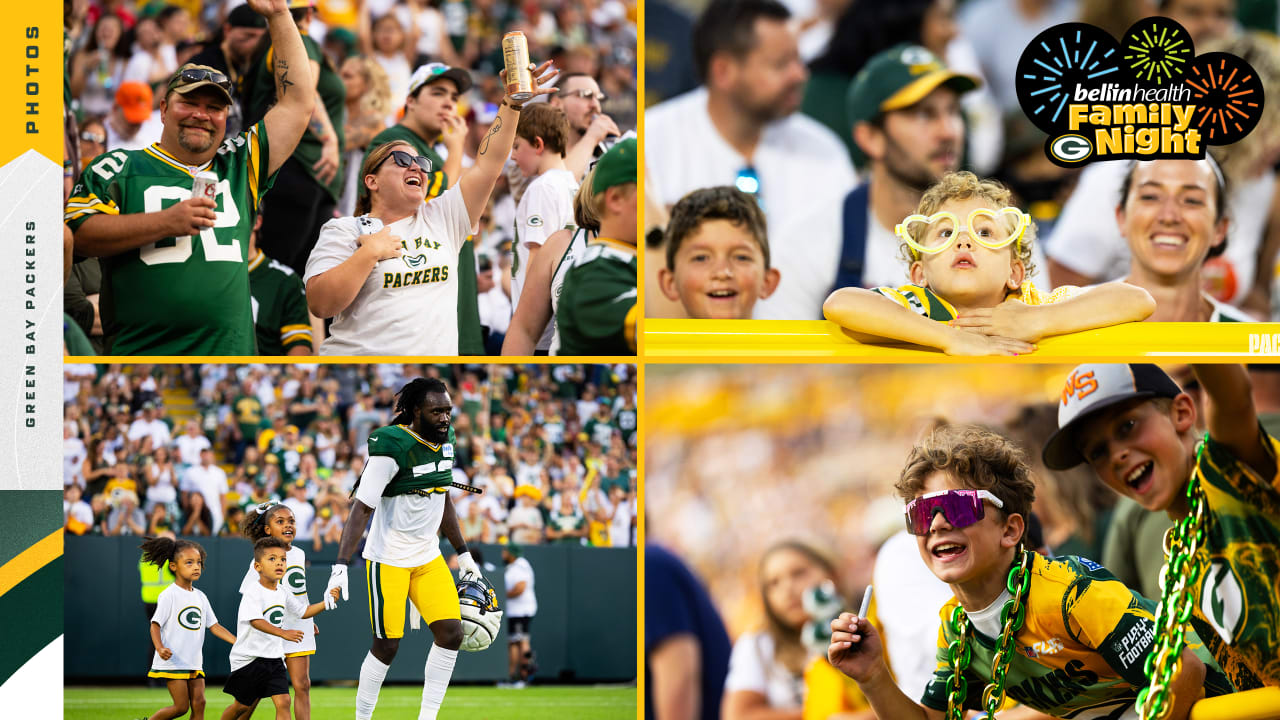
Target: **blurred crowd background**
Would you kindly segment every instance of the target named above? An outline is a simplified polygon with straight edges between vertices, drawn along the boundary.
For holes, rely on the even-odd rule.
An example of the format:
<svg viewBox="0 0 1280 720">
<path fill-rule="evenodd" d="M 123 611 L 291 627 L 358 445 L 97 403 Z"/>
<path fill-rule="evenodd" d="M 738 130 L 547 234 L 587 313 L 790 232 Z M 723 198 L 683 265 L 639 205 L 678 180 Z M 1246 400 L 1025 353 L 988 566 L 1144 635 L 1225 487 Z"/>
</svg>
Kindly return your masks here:
<svg viewBox="0 0 1280 720">
<path fill-rule="evenodd" d="M 819 319 L 822 299 L 835 287 L 899 285 L 906 282 L 905 264 L 897 263 L 892 228 L 944 172 L 964 169 L 1002 181 L 1039 225 L 1036 286 L 1087 285 L 1125 276 L 1131 254 L 1114 222 L 1120 179 L 1114 167 L 1124 161 L 1094 163 L 1083 170 L 1057 167 L 1044 156 L 1045 134 L 1030 124 L 1015 95 L 1015 69 L 1025 45 L 1040 32 L 1063 22 L 1085 22 L 1101 27 L 1117 39 L 1138 19 L 1159 14 L 1181 23 L 1193 38 L 1196 54 L 1222 50 L 1245 58 L 1257 71 L 1269 102 L 1280 95 L 1280 14 L 1276 0 L 782 0 L 772 6 L 764 0 L 652 0 L 646 3 L 647 228 L 662 228 L 672 205 L 701 183 L 734 185 L 757 196 L 767 216 L 774 263 L 783 273 L 780 287 L 754 314 L 760 319 Z M 1280 201 L 1274 166 L 1280 158 L 1280 122 L 1268 111 L 1254 131 L 1235 145 L 1211 148 L 1233 189 L 1227 211 L 1231 221 L 1225 253 L 1196 260 L 1197 281 L 1209 295 L 1260 320 L 1280 319 L 1276 269 L 1280 243 Z M 879 54 L 904 43 L 921 46 L 952 70 L 981 80 L 978 89 L 955 92 L 963 125 L 941 130 L 946 114 L 917 95 L 908 108 L 875 106 L 903 87 L 887 65 L 869 62 Z M 685 127 L 704 131 L 703 115 L 710 115 L 720 139 L 704 143 L 722 167 L 718 176 L 691 183 L 689 167 L 663 151 Z M 652 277 L 662 263 L 661 233 L 650 233 L 647 313 L 651 317 L 682 317 L 680 305 L 666 303 Z M 888 143 L 872 157 L 853 138 L 859 122 L 869 122 Z M 862 235 L 866 198 L 851 199 L 854 189 L 883 186 L 898 202 L 872 198 L 873 220 Z M 885 120 L 894 114 L 912 117 L 911 133 L 895 132 Z M 862 93 L 850 91 L 860 72 L 875 67 Z M 728 58 L 716 77 L 711 70 L 718 56 Z M 692 39 L 696 27 L 703 28 L 702 43 Z M 771 28 L 784 20 L 785 35 Z M 740 21 L 741 12 L 761 24 Z"/>
<path fill-rule="evenodd" d="M 479 542 L 556 543 L 624 547 L 636 544 L 636 379 L 633 365 L 98 365 L 66 365 L 64 387 L 64 470 L 66 529 L 72 534 L 153 535 L 167 529 L 179 535 L 239 535 L 246 509 L 270 500 L 289 504 L 297 520 L 297 540 L 309 551 L 335 552 L 351 504 L 350 491 L 366 462 L 368 433 L 392 422 L 395 392 L 416 376 L 440 377 L 448 384 L 455 407 L 455 480 L 484 490 L 480 495 L 458 489 L 451 491 L 465 538 Z"/>
</svg>

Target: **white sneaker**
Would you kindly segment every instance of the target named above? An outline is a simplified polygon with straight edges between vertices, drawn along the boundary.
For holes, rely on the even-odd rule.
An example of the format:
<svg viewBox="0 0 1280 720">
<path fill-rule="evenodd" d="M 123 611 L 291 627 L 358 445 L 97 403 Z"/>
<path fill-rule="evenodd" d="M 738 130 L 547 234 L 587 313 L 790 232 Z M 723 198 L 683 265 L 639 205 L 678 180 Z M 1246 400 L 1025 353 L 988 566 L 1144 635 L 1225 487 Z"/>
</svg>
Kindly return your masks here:
<svg viewBox="0 0 1280 720">
<path fill-rule="evenodd" d="M 512 684 L 511 687 L 515 689 L 523 689 L 527 687 L 526 681 L 520 680 Z"/>
</svg>

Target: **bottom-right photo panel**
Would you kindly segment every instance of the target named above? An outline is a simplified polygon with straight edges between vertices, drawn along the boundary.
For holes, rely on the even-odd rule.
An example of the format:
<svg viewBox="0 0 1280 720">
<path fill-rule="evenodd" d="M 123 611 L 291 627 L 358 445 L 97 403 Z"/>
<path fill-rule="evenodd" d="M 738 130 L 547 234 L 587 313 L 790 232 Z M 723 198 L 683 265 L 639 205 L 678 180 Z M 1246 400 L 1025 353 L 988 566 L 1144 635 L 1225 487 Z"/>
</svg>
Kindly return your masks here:
<svg viewBox="0 0 1280 720">
<path fill-rule="evenodd" d="M 1280 444 L 1280 366 L 1153 364 L 1010 365 L 650 365 L 645 383 L 645 705 L 647 718 L 846 720 L 918 718 L 1280 719 Z"/>
</svg>

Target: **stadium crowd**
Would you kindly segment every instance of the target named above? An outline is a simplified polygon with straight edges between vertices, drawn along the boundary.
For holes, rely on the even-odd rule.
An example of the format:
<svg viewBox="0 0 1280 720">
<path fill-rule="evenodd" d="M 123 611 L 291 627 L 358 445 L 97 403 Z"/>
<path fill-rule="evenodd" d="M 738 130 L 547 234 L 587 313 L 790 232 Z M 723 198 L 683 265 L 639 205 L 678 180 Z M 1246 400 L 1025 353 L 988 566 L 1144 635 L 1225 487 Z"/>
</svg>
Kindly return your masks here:
<svg viewBox="0 0 1280 720">
<path fill-rule="evenodd" d="M 604 151 L 633 135 L 636 122 L 636 4 L 622 0 L 522 3 L 431 0 L 70 0 L 64 5 L 67 145 L 64 171 L 67 343 L 71 355 L 500 354 L 529 264 L 548 234 L 574 224 L 574 193 Z M 356 301 L 312 300 L 307 294 L 330 267 L 311 256 L 329 220 L 366 214 L 392 227 L 387 242 L 351 238 L 350 250 L 377 245 L 382 251 L 360 274 L 369 290 L 394 274 L 392 298 L 412 297 L 416 308 L 426 287 L 456 297 L 456 313 L 422 352 L 380 351 L 375 336 L 353 351 L 350 344 L 324 346 L 335 324 L 350 332 Z M 533 63 L 551 60 L 553 69 L 533 82 L 556 90 L 535 96 L 525 113 L 547 118 L 518 122 L 515 149 L 490 192 L 469 212 L 473 222 L 455 243 L 443 237 L 442 227 L 402 227 L 368 183 L 383 166 L 408 175 L 423 170 L 414 191 L 443 208 L 466 174 L 488 177 L 477 164 L 503 124 L 500 115 L 510 107 L 509 131 L 522 113 L 501 82 L 502 36 L 509 31 L 523 31 Z M 212 214 L 193 207 L 185 231 L 169 222 L 202 169 L 219 175 Z M 166 226 L 136 242 L 105 241 L 103 219 L 131 214 L 153 215 Z M 613 178 L 620 191 L 594 183 L 587 194 L 601 217 L 609 197 L 628 193 L 633 207 L 635 186 Z M 203 306 L 178 289 L 203 283 L 228 294 Z M 630 354 L 635 348 L 597 341 L 573 354 Z M 369 162 L 376 148 L 397 140 L 412 146 L 394 157 Z M 563 158 L 562 183 L 539 182 L 554 157 Z M 196 153 L 189 137 L 202 129 L 214 136 L 210 148 Z M 560 264 L 566 272 L 586 251 L 571 245 Z M 226 280 L 196 280 L 203 268 L 221 270 Z M 542 163 L 521 165 L 514 161 L 522 147 Z M 206 106 L 188 116 L 186 98 L 201 97 Z M 557 300 L 564 276 L 559 272 L 547 282 Z M 304 77 L 314 89 L 293 90 L 291 78 Z M 449 307 L 437 299 L 424 307 L 443 315 Z M 212 154 L 225 138 L 237 152 Z M 288 105 L 314 95 L 314 109 Z M 234 247 L 242 261 L 227 269 L 226 264 Z M 156 184 L 177 186 L 164 192 L 143 193 Z M 241 332 L 251 310 L 254 333 Z M 304 45 L 288 60 L 296 36 Z"/>
<path fill-rule="evenodd" d="M 64 478 L 67 533 L 152 536 L 166 529 L 183 536 L 239 535 L 246 510 L 270 500 L 289 505 L 297 519 L 297 540 L 310 550 L 335 549 L 351 504 L 350 494 L 368 456 L 367 439 L 372 430 L 392 422 L 395 391 L 416 376 L 441 377 L 455 402 L 455 481 L 484 491 L 451 490 L 464 536 L 478 542 L 556 543 L 624 547 L 636 544 L 636 398 L 634 366 L 514 365 L 93 365 L 66 365 L 64 393 Z"/>
<path fill-rule="evenodd" d="M 1120 39 L 1133 22 L 1155 14 L 1174 19 L 1187 29 L 1197 54 L 1221 50 L 1244 58 L 1255 69 L 1268 96 L 1280 89 L 1280 42 L 1276 41 L 1277 18 L 1254 4 L 1229 0 L 1161 0 L 1117 3 L 1086 0 L 943 0 L 811 2 L 804 0 L 656 0 L 646 3 L 646 314 L 650 317 L 754 317 L 758 319 L 821 319 L 824 299 L 837 288 L 896 288 L 909 281 L 894 229 L 946 173 L 964 169 L 1004 183 L 1040 228 L 1026 280 L 1043 291 L 1122 279 L 1149 292 L 1157 305 L 1151 321 L 1280 320 L 1276 267 L 1280 244 L 1280 191 L 1275 172 L 1280 126 L 1272 113 L 1241 141 L 1209 150 L 1220 169 L 1214 218 L 1201 222 L 1184 209 L 1165 221 L 1194 239 L 1175 259 L 1137 221 L 1117 222 L 1117 213 L 1139 182 L 1127 183 L 1130 161 L 1104 161 L 1069 170 L 1050 163 L 1043 150 L 1047 136 L 1031 124 L 1015 96 L 1015 69 L 1024 48 L 1038 33 L 1062 22 L 1090 22 Z M 688 230 L 688 207 L 680 219 L 682 198 L 708 218 L 725 218 L 727 211 L 691 201 L 696 191 L 728 186 L 753 197 L 764 212 L 766 227 L 747 245 L 764 244 L 763 268 L 781 276 L 752 285 L 737 268 L 723 289 L 680 267 L 679 236 L 667 226 Z M 709 310 L 689 300 L 701 283 L 751 299 Z M 1216 190 L 1210 168 L 1183 163 L 1177 173 L 1206 173 L 1200 181 L 1211 197 Z"/>
</svg>

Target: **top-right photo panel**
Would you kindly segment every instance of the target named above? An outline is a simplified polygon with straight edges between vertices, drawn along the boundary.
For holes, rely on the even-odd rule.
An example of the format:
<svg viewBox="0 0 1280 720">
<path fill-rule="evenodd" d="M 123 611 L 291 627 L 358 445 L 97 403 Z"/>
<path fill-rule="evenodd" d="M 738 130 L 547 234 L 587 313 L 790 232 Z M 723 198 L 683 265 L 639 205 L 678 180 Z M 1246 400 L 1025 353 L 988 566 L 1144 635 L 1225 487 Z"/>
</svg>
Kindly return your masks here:
<svg viewBox="0 0 1280 720">
<path fill-rule="evenodd" d="M 645 185 L 645 353 L 647 357 L 772 356 L 927 358 L 932 355 L 1080 356 L 1162 354 L 1277 354 L 1275 328 L 1242 324 L 1280 320 L 1280 203 L 1276 175 L 1280 152 L 1280 115 L 1270 108 L 1280 76 L 1275 3 L 1179 0 L 1114 3 L 1022 0 L 646 0 L 645 13 L 644 181 Z"/>
</svg>

